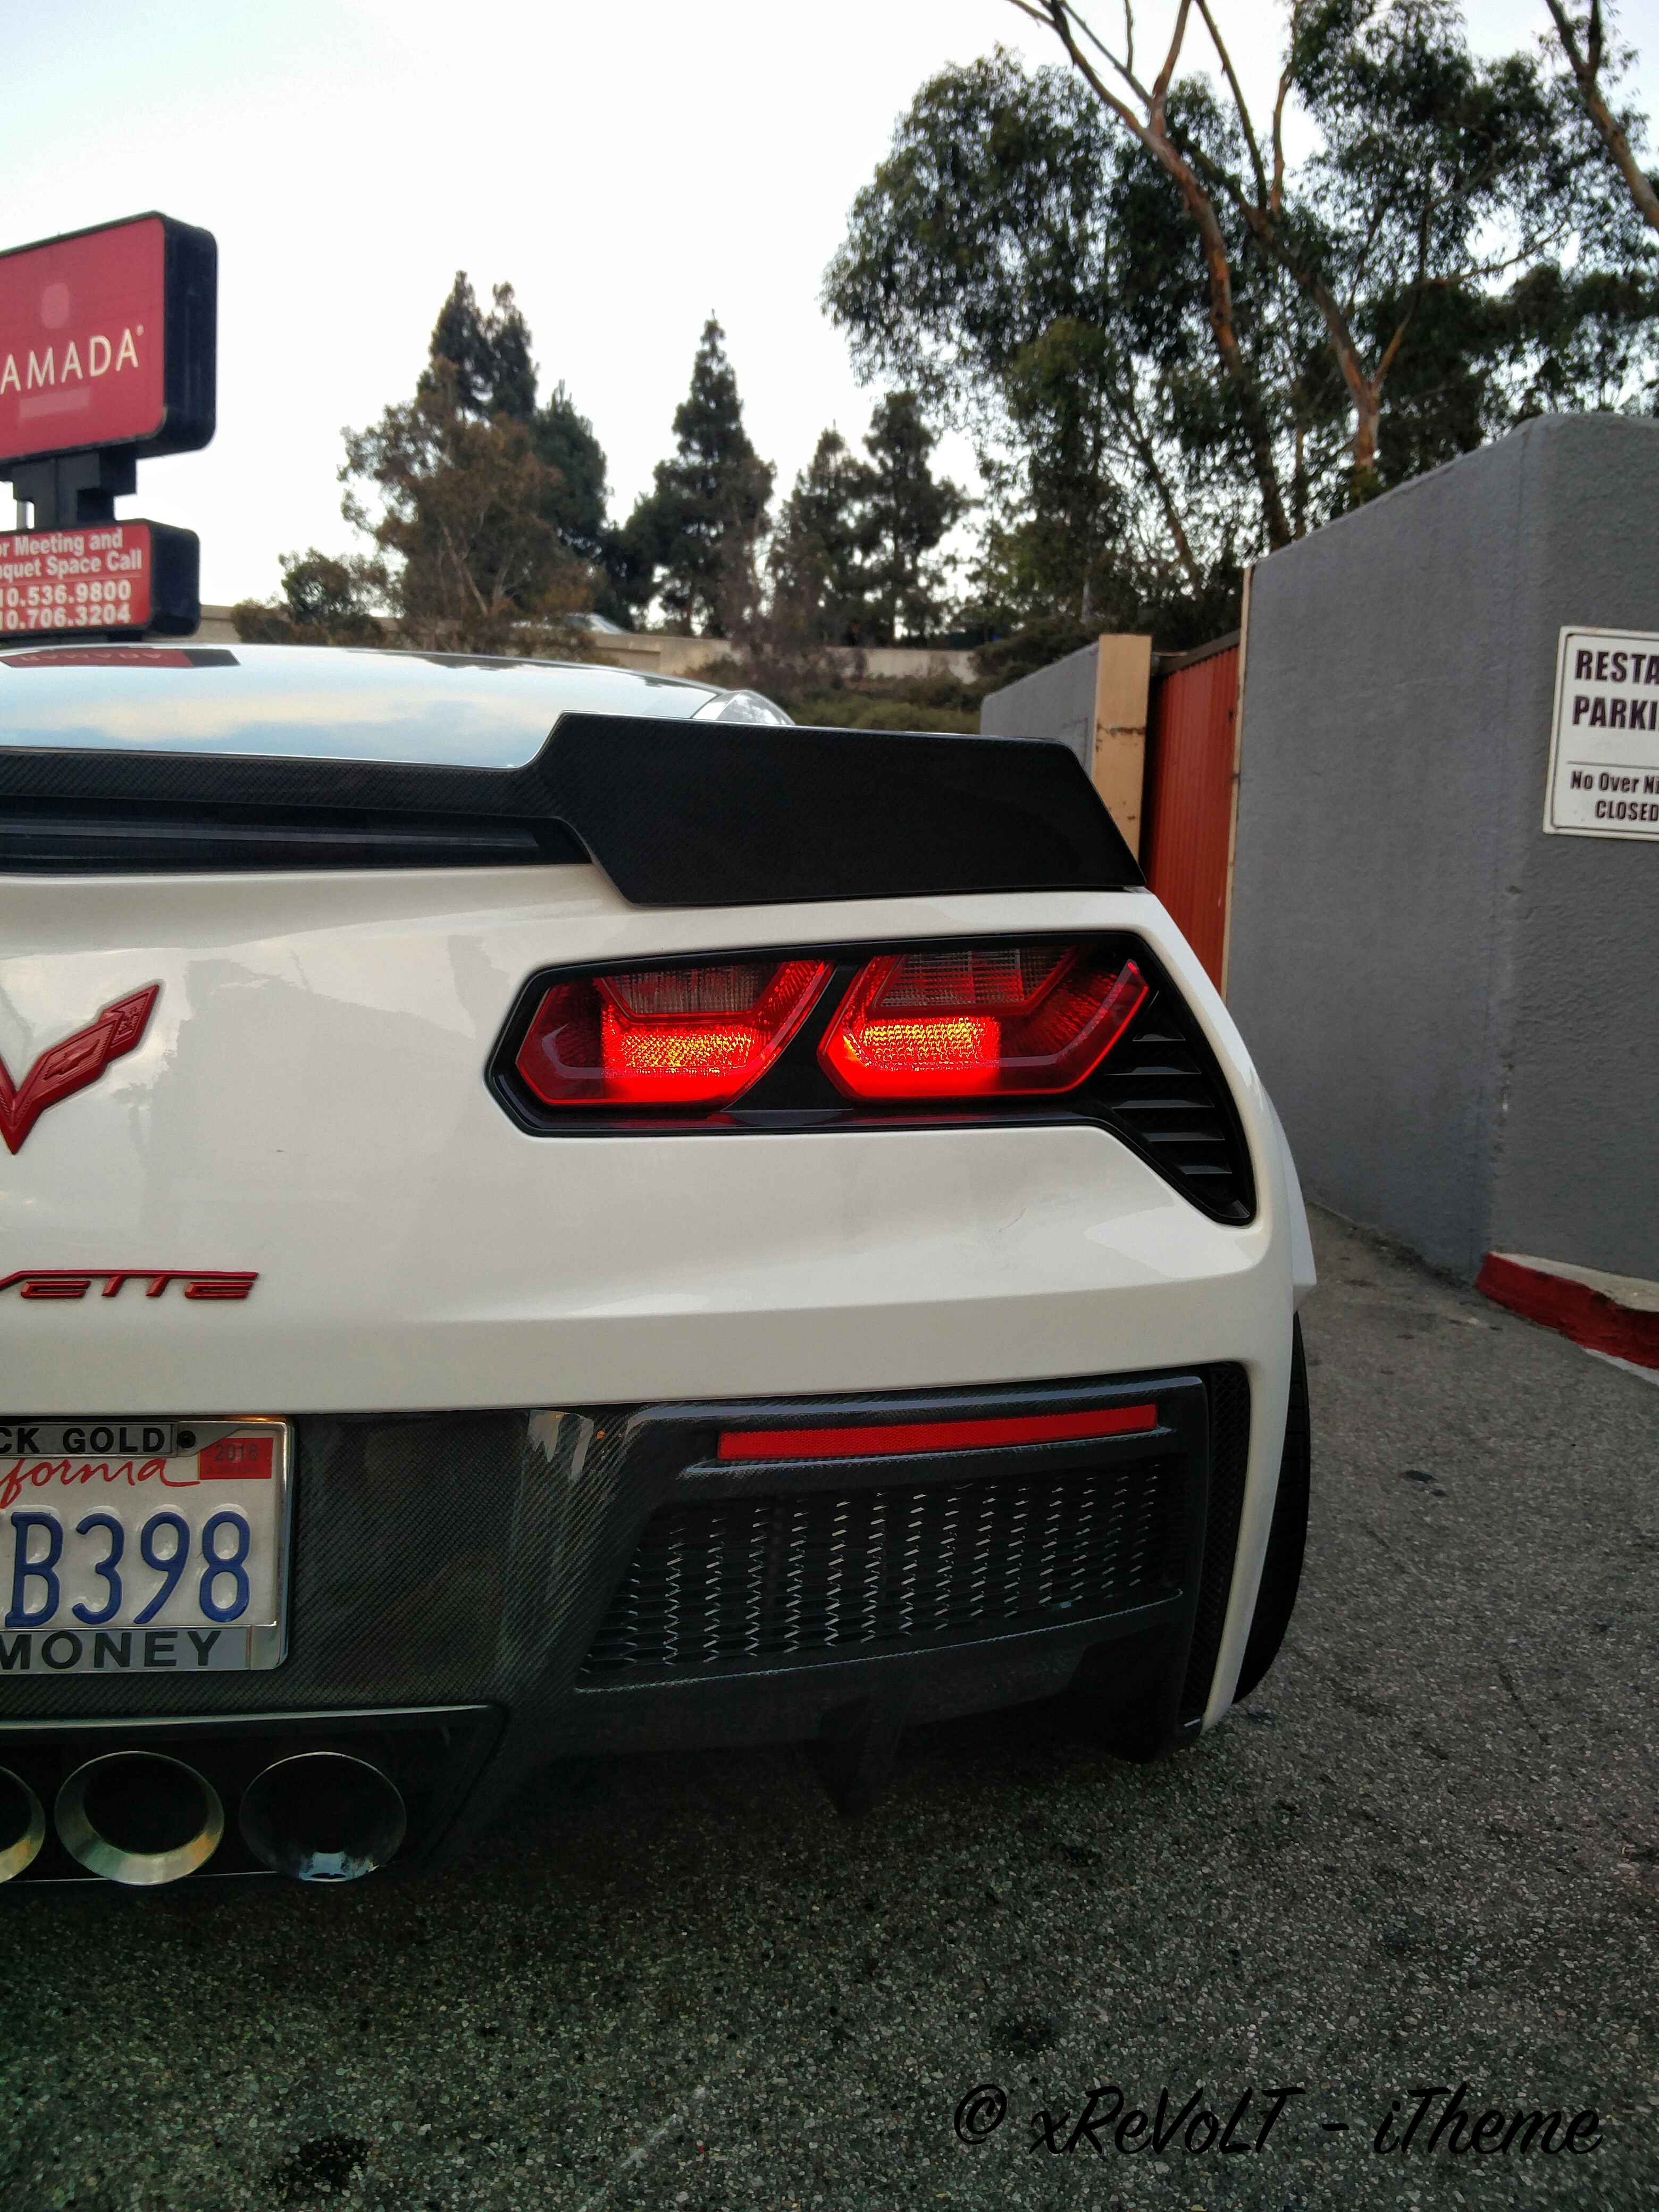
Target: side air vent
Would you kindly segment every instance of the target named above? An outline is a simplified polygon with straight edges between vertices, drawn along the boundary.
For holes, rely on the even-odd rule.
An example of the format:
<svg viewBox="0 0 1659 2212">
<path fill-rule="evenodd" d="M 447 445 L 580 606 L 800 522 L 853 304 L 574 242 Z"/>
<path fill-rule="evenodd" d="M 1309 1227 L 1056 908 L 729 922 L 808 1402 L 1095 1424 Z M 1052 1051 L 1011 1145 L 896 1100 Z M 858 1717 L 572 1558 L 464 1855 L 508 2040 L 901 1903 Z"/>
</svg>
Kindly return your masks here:
<svg viewBox="0 0 1659 2212">
<path fill-rule="evenodd" d="M 650 1521 L 581 1670 L 587 1683 L 783 1664 L 809 1658 L 918 1648 L 1082 1620 L 1174 1595 L 1182 1585 L 1187 1486 L 1177 1455 L 1036 1475 L 788 1495 L 703 1498 L 664 1507 Z"/>
<path fill-rule="evenodd" d="M 1162 987 L 1153 992 L 1121 1043 L 1091 1086 L 1113 1127 L 1205 1212 L 1218 1221 L 1243 1223 L 1253 1217 L 1255 1200 L 1249 1155 L 1228 1092 L 1197 1032 L 1176 1012 L 1170 992 Z"/>
</svg>

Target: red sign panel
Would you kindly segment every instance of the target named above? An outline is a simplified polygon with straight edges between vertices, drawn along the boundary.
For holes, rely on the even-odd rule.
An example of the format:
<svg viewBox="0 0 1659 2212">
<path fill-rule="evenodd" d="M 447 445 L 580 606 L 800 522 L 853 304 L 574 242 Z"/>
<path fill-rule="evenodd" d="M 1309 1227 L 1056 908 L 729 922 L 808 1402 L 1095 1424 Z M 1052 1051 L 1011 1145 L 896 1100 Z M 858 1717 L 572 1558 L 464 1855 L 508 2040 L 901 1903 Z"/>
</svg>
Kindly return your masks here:
<svg viewBox="0 0 1659 2212">
<path fill-rule="evenodd" d="M 173 635 L 190 635 L 199 622 L 198 542 L 193 533 L 143 521 L 122 521 L 0 534 L 0 642 L 23 637 L 151 631 Z"/>
<path fill-rule="evenodd" d="M 0 636 L 144 627 L 150 618 L 153 552 L 150 526 L 144 523 L 114 522 L 0 536 Z"/>
<path fill-rule="evenodd" d="M 0 465 L 89 448 L 135 445 L 154 451 L 182 450 L 204 444 L 212 434 L 217 253 L 210 235 L 155 214 L 0 254 Z"/>
</svg>

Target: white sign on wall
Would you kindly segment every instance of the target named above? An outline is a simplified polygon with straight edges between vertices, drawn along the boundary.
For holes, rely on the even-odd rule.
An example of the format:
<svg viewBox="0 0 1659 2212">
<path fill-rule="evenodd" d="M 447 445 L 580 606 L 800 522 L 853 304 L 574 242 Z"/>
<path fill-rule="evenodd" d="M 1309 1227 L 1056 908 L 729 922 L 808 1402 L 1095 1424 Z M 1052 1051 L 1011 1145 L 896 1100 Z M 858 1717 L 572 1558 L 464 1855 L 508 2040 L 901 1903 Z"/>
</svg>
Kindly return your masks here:
<svg viewBox="0 0 1659 2212">
<path fill-rule="evenodd" d="M 1543 825 L 1546 832 L 1659 840 L 1659 634 L 1589 628 L 1565 628 L 1560 631 L 1549 774 Z"/>
</svg>

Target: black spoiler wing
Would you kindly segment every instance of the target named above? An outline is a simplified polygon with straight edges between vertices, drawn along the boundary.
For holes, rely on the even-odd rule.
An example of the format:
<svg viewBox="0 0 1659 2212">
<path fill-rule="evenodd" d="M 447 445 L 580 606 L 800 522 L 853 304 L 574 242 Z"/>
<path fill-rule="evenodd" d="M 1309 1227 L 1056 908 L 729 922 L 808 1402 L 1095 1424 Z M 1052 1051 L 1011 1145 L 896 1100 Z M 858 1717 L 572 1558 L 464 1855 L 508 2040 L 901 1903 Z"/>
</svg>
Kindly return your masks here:
<svg viewBox="0 0 1659 2212">
<path fill-rule="evenodd" d="M 1073 752 L 1060 744 L 1018 739 L 568 714 L 524 767 L 505 769 L 207 753 L 0 747 L 0 872 L 88 873 L 595 861 L 629 902 L 642 906 L 737 905 L 976 892 L 1128 889 L 1144 883 L 1133 857 Z"/>
</svg>

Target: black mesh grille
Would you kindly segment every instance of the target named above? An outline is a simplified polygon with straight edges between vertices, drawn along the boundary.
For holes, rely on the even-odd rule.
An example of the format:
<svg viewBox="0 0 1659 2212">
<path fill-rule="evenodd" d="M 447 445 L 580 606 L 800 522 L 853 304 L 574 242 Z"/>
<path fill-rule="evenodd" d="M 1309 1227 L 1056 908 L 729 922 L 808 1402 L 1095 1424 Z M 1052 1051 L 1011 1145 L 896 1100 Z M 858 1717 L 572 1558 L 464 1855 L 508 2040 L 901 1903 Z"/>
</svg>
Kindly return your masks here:
<svg viewBox="0 0 1659 2212">
<path fill-rule="evenodd" d="M 1207 1705 L 1231 1586 L 1247 1469 L 1251 1413 L 1249 1380 L 1243 1367 L 1229 1364 L 1205 1370 L 1209 1401 L 1211 1460 L 1209 1502 L 1200 1585 L 1181 1708 L 1182 1720 L 1200 1718 Z"/>
<path fill-rule="evenodd" d="M 1031 1475 L 838 1492 L 692 1500 L 663 1508 L 648 1524 L 581 1671 L 585 1680 L 738 1663 L 775 1663 L 798 1655 L 884 1647 L 913 1648 L 954 1633 L 959 1640 L 1085 1618 L 1171 1595 L 1181 1581 L 1185 1487 L 1178 1459 Z"/>
<path fill-rule="evenodd" d="M 1168 992 L 1155 990 L 1130 1032 L 1113 1053 L 1093 1085 L 1113 1124 L 1170 1181 L 1208 1215 L 1224 1221 L 1247 1221 L 1255 1208 L 1248 1152 L 1222 1081 L 1175 1013 Z"/>
</svg>

